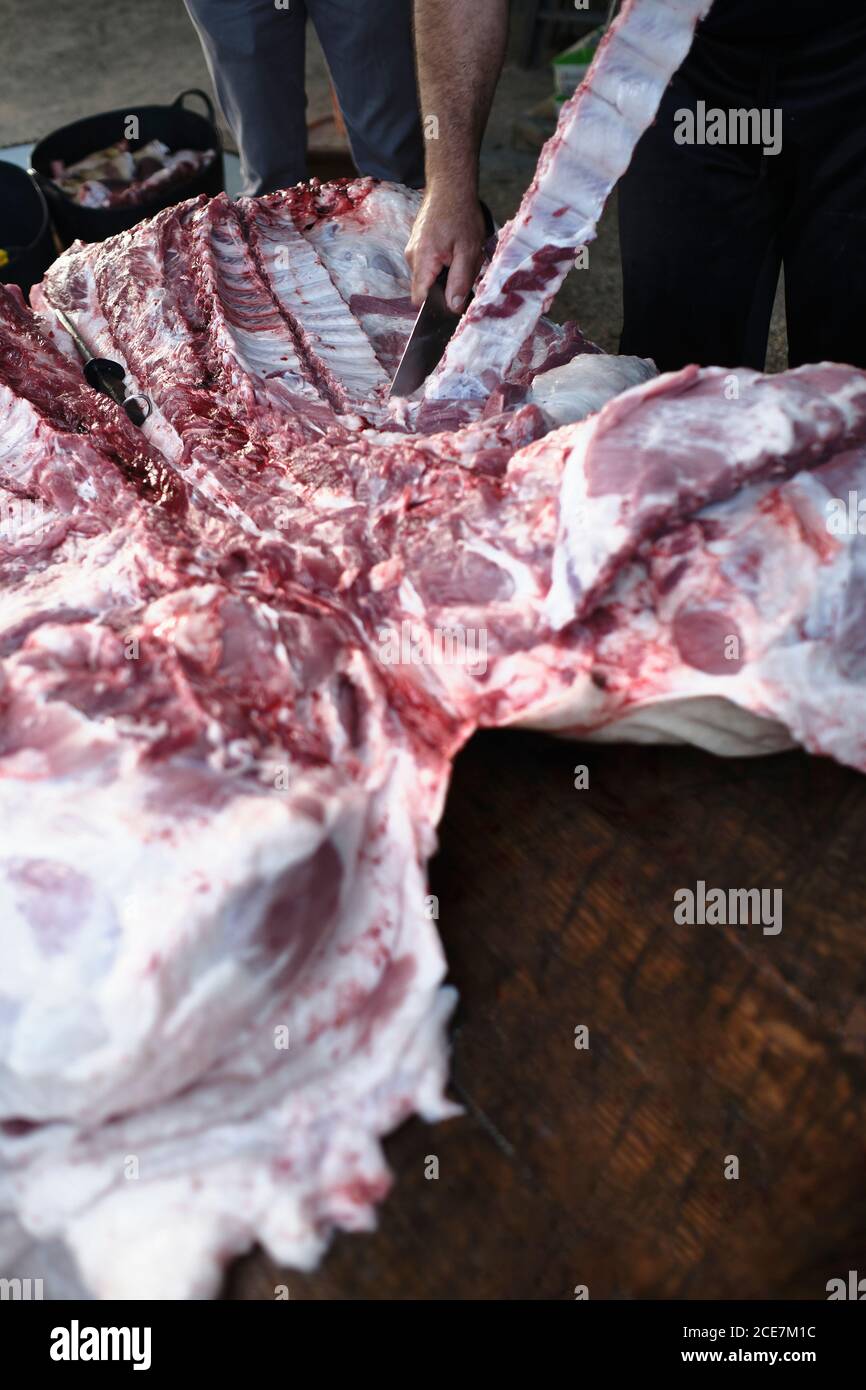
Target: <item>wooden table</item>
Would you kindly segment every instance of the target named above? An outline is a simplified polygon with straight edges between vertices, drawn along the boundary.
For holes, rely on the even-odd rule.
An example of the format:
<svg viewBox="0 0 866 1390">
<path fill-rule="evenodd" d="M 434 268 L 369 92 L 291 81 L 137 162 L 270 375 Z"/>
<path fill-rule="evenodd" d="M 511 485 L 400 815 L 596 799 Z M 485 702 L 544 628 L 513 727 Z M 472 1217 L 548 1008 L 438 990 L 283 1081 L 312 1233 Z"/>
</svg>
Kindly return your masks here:
<svg viewBox="0 0 866 1390">
<path fill-rule="evenodd" d="M 274 1285 L 285 1282 L 296 1299 L 570 1299 L 582 1284 L 593 1298 L 824 1298 L 827 1280 L 866 1263 L 866 778 L 800 752 L 756 760 L 717 760 L 693 750 L 579 745 L 517 732 L 478 735 L 459 758 L 432 875 L 451 975 L 462 996 L 454 1031 L 453 1088 L 466 1116 L 432 1128 L 413 1120 L 386 1143 L 396 1182 L 373 1236 L 339 1236 L 316 1274 L 279 1273 L 260 1252 L 234 1267 L 225 1296 L 242 1299 L 274 1298 Z M 710 886 L 783 888 L 783 930 L 769 937 L 759 927 L 676 926 L 673 894 L 701 878 Z M 580 762 L 589 767 L 590 787 L 575 791 L 573 769 Z M 439 1180 L 423 1176 L 428 1154 L 439 1157 Z M 589 1027 L 589 1050 L 575 1050 L 578 1025 Z M 729 1154 L 739 1158 L 739 1179 L 724 1177 Z"/>
</svg>

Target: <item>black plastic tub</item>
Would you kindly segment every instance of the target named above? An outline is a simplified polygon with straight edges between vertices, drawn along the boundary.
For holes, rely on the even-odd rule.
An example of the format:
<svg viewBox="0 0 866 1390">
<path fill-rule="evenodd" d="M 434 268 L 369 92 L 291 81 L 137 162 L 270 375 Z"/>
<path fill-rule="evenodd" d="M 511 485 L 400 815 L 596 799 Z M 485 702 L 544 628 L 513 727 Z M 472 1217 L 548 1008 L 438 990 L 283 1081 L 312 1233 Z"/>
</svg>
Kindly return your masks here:
<svg viewBox="0 0 866 1390">
<path fill-rule="evenodd" d="M 0 246 L 9 257 L 0 257 L 0 282 L 17 284 L 25 293 L 40 280 L 56 255 L 46 201 L 39 187 L 23 169 L 5 161 L 0 161 Z"/>
<path fill-rule="evenodd" d="M 211 99 L 200 89 L 189 89 L 181 93 L 171 105 L 130 107 L 86 118 L 59 129 L 38 142 L 31 156 L 31 172 L 46 197 L 53 224 L 65 246 L 75 240 L 100 241 L 127 229 L 161 209 L 201 193 L 215 195 L 224 189 L 224 167 L 221 140 Z M 57 186 L 52 177 L 52 161 L 61 160 L 68 166 L 125 138 L 129 116 L 138 118 L 138 138 L 127 143 L 133 150 L 153 139 L 161 140 L 169 149 L 215 150 L 215 159 L 208 167 L 185 180 L 173 184 L 148 201 L 129 208 L 89 208 L 80 206 Z M 185 108 L 184 101 L 187 96 L 198 96 L 206 106 L 207 116 Z"/>
</svg>

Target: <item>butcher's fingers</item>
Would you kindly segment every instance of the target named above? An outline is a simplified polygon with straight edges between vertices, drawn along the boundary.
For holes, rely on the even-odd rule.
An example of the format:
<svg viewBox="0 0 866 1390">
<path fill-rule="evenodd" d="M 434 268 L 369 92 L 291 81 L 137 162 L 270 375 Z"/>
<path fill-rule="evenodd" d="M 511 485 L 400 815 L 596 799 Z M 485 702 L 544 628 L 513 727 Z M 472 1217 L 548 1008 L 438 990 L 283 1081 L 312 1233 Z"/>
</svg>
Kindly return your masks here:
<svg viewBox="0 0 866 1390">
<path fill-rule="evenodd" d="M 443 193 L 432 187 L 427 190 L 406 249 L 407 260 L 412 271 L 412 300 L 417 307 L 422 304 L 437 276 L 444 267 L 451 267 L 447 287 L 447 299 L 450 307 L 457 313 L 463 308 L 481 262 L 482 248 L 486 232 L 485 223 L 476 192 L 466 196 L 456 195 L 450 190 Z"/>
<path fill-rule="evenodd" d="M 460 312 L 465 308 L 467 299 L 480 267 L 481 259 L 481 246 L 475 248 L 459 247 L 455 249 L 446 289 L 446 297 L 448 305 L 455 313 Z"/>
</svg>

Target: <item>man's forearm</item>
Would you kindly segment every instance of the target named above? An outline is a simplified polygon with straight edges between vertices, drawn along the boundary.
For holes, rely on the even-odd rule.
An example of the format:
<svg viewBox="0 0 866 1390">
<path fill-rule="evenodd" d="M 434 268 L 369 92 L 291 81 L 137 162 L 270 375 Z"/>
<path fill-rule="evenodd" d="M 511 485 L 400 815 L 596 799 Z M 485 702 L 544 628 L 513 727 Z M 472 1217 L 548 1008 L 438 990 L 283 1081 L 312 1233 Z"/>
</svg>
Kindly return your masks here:
<svg viewBox="0 0 866 1390">
<path fill-rule="evenodd" d="M 505 55 L 508 27 L 508 0 L 415 0 L 415 28 L 420 97 L 426 137 L 426 167 L 428 187 L 442 180 L 473 187 L 477 184 L 480 147 Z"/>
</svg>

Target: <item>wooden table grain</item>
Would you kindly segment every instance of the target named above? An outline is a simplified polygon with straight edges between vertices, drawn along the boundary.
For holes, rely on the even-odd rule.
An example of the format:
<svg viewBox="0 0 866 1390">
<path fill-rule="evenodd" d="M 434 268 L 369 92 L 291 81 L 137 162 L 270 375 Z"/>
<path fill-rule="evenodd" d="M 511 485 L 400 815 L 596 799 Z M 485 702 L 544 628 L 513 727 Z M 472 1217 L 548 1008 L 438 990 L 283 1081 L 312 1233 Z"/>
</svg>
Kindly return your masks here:
<svg viewBox="0 0 866 1390">
<path fill-rule="evenodd" d="M 769 758 L 722 760 L 691 749 L 580 745 L 515 731 L 477 735 L 458 759 L 432 874 L 451 979 L 461 994 L 453 1031 L 452 1091 L 466 1113 L 438 1127 L 412 1120 L 386 1142 L 395 1182 L 373 1235 L 338 1235 L 318 1272 L 279 1271 L 260 1251 L 235 1265 L 225 1286 L 226 1299 L 272 1299 L 277 1284 L 287 1284 L 292 1299 L 572 1299 L 580 1285 L 594 1298 L 825 1298 L 827 1280 L 866 1265 L 866 778 L 796 751 Z M 783 889 L 783 930 L 772 937 L 759 926 L 676 925 L 673 893 L 700 880 L 710 887 Z M 578 763 L 589 768 L 589 788 L 573 788 Z M 575 1048 L 575 1028 L 588 1028 L 588 1048 Z M 439 1178 L 424 1176 L 428 1157 L 439 1159 Z"/>
</svg>

